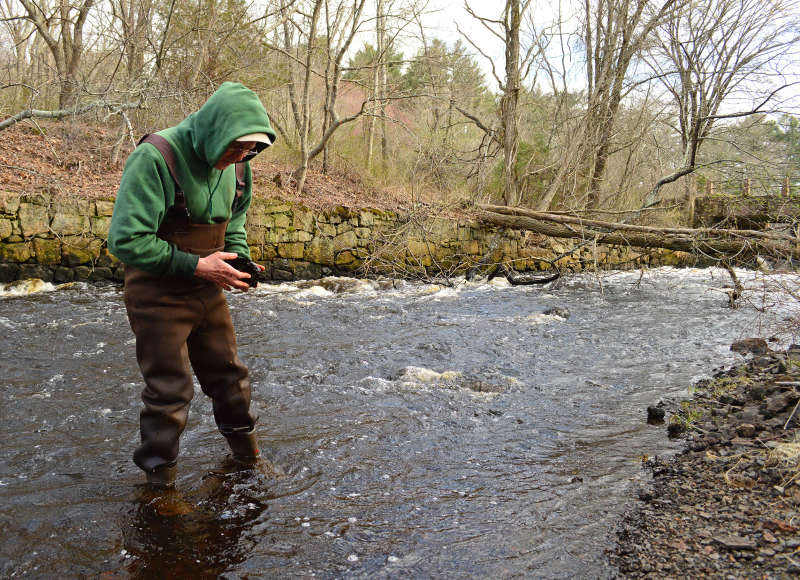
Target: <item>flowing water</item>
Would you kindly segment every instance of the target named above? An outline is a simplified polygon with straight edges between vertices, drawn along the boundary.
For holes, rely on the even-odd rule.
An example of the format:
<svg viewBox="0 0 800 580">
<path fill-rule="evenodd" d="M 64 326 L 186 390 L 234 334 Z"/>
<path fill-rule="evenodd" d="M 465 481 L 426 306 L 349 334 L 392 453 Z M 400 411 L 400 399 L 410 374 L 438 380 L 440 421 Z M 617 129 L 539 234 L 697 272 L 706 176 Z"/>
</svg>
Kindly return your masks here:
<svg viewBox="0 0 800 580">
<path fill-rule="evenodd" d="M 680 400 L 692 382 L 738 357 L 728 350 L 733 339 L 769 333 L 788 314 L 785 305 L 760 313 L 750 306 L 728 309 L 722 287 L 730 282 L 724 270 L 661 270 L 570 277 L 541 288 L 472 283 L 455 287 L 333 279 L 315 283 L 263 286 L 250 293 L 229 295 L 242 357 L 250 367 L 262 449 L 285 474 L 281 476 L 226 469 L 224 441 L 215 430 L 209 402 L 198 390 L 182 442 L 178 488 L 191 513 L 167 516 L 145 488 L 130 456 L 137 443 L 141 382 L 134 358 L 134 346 L 119 288 L 81 285 L 6 288 L 0 301 L 0 413 L 1 577 L 206 578 L 381 578 L 612 577 L 603 552 L 614 544 L 614 526 L 633 496 L 632 480 L 645 476 L 639 458 L 675 451 L 662 426 L 646 425 L 645 408 L 663 399 Z M 760 281 L 743 271 L 752 301 L 759 301 Z M 542 313 L 556 306 L 562 316 Z"/>
</svg>

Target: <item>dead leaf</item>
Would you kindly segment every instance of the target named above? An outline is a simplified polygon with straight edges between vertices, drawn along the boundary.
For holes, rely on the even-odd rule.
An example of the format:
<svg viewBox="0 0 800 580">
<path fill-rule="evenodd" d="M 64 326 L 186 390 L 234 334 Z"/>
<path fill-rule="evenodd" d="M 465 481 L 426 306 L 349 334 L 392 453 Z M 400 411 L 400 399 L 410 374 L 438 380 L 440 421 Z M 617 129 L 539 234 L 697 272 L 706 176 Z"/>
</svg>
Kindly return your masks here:
<svg viewBox="0 0 800 580">
<path fill-rule="evenodd" d="M 667 545 L 675 549 L 683 552 L 687 550 L 688 548 L 684 541 L 680 539 L 672 541 L 668 542 L 667 541 Z"/>
<path fill-rule="evenodd" d="M 792 532 L 797 531 L 798 528 L 782 520 L 772 519 L 767 519 L 762 524 L 764 528 L 772 531 L 785 532 Z"/>
</svg>

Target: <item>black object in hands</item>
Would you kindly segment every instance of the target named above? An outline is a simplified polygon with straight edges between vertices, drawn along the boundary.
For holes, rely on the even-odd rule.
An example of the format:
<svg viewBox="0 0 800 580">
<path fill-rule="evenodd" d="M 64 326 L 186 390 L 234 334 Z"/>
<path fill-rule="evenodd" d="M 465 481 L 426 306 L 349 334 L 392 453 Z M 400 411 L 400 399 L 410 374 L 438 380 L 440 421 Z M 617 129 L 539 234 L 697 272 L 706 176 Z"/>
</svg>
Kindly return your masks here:
<svg viewBox="0 0 800 580">
<path fill-rule="evenodd" d="M 241 257 L 237 257 L 237 258 L 224 260 L 230 265 L 237 270 L 250 274 L 250 278 L 243 280 L 251 287 L 256 287 L 259 281 L 263 281 L 262 272 L 256 263 Z"/>
</svg>

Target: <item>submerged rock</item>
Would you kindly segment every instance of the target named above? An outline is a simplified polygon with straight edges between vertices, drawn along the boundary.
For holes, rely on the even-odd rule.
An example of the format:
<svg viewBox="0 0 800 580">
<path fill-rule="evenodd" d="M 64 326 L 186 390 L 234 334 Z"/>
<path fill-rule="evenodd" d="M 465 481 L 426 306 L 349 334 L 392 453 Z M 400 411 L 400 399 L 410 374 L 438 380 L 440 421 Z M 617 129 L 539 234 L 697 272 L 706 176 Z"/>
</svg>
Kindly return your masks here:
<svg viewBox="0 0 800 580">
<path fill-rule="evenodd" d="M 432 384 L 451 383 L 456 379 L 461 377 L 461 373 L 454 371 L 445 371 L 440 373 L 433 370 L 422 367 L 408 366 L 403 369 L 397 380 L 404 383 L 427 384 Z"/>
<path fill-rule="evenodd" d="M 46 291 L 53 291 L 56 287 L 52 283 L 46 282 L 38 278 L 27 278 L 10 282 L 6 284 L 0 284 L 0 296 L 21 296 Z"/>
<path fill-rule="evenodd" d="M 464 382 L 463 386 L 471 391 L 483 393 L 501 393 L 506 391 L 505 387 L 479 380 L 469 380 Z"/>
<path fill-rule="evenodd" d="M 295 282 L 295 286 L 302 289 L 308 289 L 314 287 L 320 287 L 335 294 L 361 291 L 368 290 L 373 290 L 378 284 L 369 280 L 345 277 L 331 276 L 319 279 Z"/>
<path fill-rule="evenodd" d="M 748 338 L 733 343 L 730 348 L 731 351 L 744 355 L 748 354 L 763 355 L 767 354 L 770 350 L 766 340 L 762 338 Z"/>
<path fill-rule="evenodd" d="M 545 315 L 552 316 L 556 316 L 561 318 L 566 319 L 570 317 L 570 312 L 567 308 L 563 307 L 551 307 L 546 309 L 543 313 Z"/>
</svg>

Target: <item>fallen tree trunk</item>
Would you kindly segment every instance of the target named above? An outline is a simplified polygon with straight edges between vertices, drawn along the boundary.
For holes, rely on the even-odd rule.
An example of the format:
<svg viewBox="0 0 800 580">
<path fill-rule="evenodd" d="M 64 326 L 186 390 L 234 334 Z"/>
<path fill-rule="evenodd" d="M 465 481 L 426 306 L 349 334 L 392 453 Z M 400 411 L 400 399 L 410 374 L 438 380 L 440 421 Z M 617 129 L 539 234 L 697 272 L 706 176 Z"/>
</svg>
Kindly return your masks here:
<svg viewBox="0 0 800 580">
<path fill-rule="evenodd" d="M 660 248 L 688 252 L 719 260 L 754 257 L 759 255 L 784 260 L 790 258 L 800 258 L 800 248 L 796 245 L 797 240 L 789 236 L 746 230 L 734 230 L 667 228 L 660 228 L 591 220 L 568 216 L 502 207 L 503 211 L 518 214 L 523 213 L 527 215 L 511 215 L 485 209 L 478 215 L 482 222 L 503 227 L 530 231 L 552 237 L 577 239 L 599 243 L 646 248 Z M 497 209 L 501 206 L 481 206 Z"/>
<path fill-rule="evenodd" d="M 544 212 L 513 207 L 482 204 L 478 204 L 478 208 L 485 211 L 507 215 L 514 215 L 567 224 L 573 224 L 600 229 L 605 229 L 663 234 L 684 234 L 692 236 L 707 235 L 713 236 L 722 234 L 732 237 L 753 237 L 792 243 L 798 240 L 792 236 L 771 232 L 755 230 L 724 229 L 716 228 L 672 228 L 636 225 L 620 222 L 612 222 L 583 218 L 578 216 L 558 213 Z"/>
</svg>

